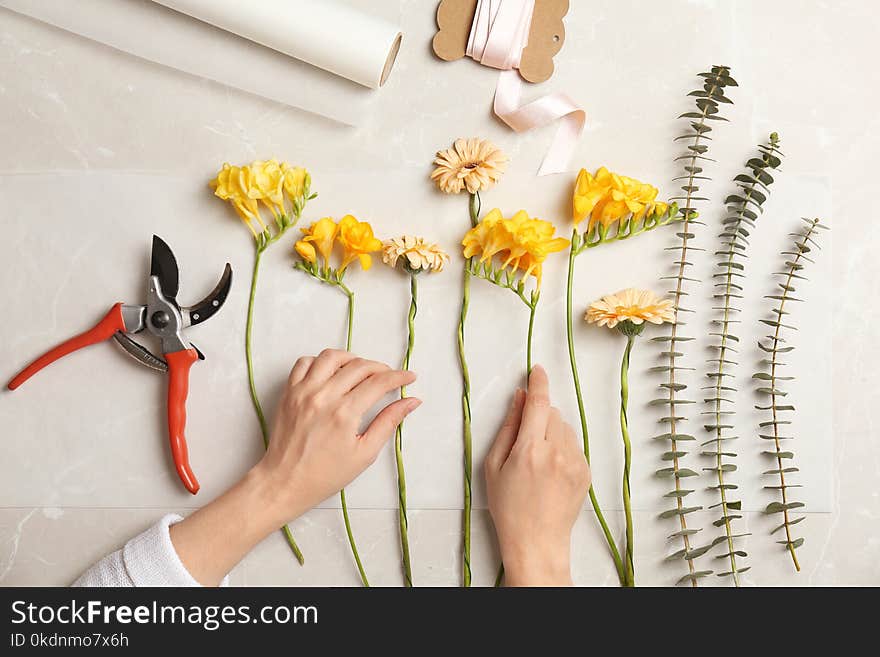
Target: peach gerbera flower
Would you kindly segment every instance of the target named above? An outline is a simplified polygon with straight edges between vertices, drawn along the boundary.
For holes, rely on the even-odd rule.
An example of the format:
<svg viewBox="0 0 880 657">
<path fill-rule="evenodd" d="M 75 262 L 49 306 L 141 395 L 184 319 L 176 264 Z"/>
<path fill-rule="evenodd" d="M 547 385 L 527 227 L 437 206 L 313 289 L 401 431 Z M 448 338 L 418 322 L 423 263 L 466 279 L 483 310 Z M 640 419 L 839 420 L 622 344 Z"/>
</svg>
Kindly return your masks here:
<svg viewBox="0 0 880 657">
<path fill-rule="evenodd" d="M 397 267 L 398 260 L 402 259 L 406 268 L 413 273 L 425 271 L 440 272 L 449 260 L 449 256 L 439 245 L 427 241 L 423 238 L 409 235 L 393 238 L 383 244 L 382 259 L 384 263 L 392 267 Z"/>
<path fill-rule="evenodd" d="M 487 140 L 476 138 L 457 139 L 452 147 L 438 152 L 434 162 L 436 166 L 430 177 L 442 192 L 449 194 L 459 194 L 465 187 L 470 194 L 486 190 L 501 179 L 508 159 L 500 149 Z"/>
<path fill-rule="evenodd" d="M 614 294 L 604 296 L 590 305 L 585 316 L 586 321 L 610 328 L 615 328 L 618 324 L 626 322 L 639 326 L 646 322 L 659 325 L 665 322 L 672 322 L 674 318 L 673 303 L 670 299 L 662 299 L 650 291 L 633 288 L 629 288 Z"/>
</svg>

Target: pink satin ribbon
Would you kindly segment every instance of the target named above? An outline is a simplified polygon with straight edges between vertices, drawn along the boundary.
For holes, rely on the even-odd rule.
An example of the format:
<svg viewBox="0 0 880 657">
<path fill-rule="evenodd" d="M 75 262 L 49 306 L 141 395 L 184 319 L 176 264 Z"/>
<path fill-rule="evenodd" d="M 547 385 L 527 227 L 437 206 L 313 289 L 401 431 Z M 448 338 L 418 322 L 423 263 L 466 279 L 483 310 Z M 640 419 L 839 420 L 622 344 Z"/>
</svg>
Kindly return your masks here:
<svg viewBox="0 0 880 657">
<path fill-rule="evenodd" d="M 586 122 L 586 113 L 567 94 L 553 93 L 521 106 L 522 80 L 518 72 L 523 50 L 527 46 L 535 0 L 477 0 L 477 6 L 467 46 L 466 54 L 482 64 L 502 70 L 496 88 L 494 103 L 494 113 L 516 132 L 525 132 L 559 120 L 560 125 L 538 172 L 539 176 L 565 172 Z"/>
</svg>

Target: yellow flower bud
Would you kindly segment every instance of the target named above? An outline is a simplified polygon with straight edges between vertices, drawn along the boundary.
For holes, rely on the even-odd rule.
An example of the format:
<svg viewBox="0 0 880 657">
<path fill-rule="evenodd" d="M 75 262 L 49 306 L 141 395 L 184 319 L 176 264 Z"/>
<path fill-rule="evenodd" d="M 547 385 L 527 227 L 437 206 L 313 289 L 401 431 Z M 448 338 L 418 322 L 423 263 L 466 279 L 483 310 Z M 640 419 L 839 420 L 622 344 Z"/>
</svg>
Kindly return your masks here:
<svg viewBox="0 0 880 657">
<path fill-rule="evenodd" d="M 295 242 L 295 250 L 304 260 L 312 264 L 317 264 L 317 259 L 315 247 L 312 243 L 302 240 Z"/>
<path fill-rule="evenodd" d="M 323 262 L 323 266 L 330 267 L 330 260 L 338 229 L 336 222 L 332 218 L 326 217 L 313 223 L 310 227 L 301 229 L 304 236 L 301 242 L 308 243 L 312 246 L 311 255 L 315 258 L 315 250 L 320 254 Z M 311 259 L 307 258 L 310 262 L 315 263 L 316 259 Z M 304 254 L 297 247 L 297 251 L 302 255 Z"/>
</svg>

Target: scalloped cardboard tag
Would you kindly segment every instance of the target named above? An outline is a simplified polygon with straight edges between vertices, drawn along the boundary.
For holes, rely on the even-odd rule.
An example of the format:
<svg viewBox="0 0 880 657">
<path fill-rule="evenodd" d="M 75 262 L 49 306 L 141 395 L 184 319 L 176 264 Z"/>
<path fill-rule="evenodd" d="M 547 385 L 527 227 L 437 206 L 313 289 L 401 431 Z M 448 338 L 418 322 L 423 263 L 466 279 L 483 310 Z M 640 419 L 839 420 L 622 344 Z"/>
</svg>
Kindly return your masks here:
<svg viewBox="0 0 880 657">
<path fill-rule="evenodd" d="M 552 76 L 554 69 L 553 57 L 562 49 L 565 38 L 565 30 L 563 20 L 569 9 L 570 0 L 536 0 L 527 46 L 523 51 L 519 72 L 526 81 L 533 83 L 544 82 Z M 438 30 L 433 39 L 432 45 L 435 55 L 446 61 L 453 61 L 464 57 L 471 28 L 476 10 L 477 0 L 440 0 L 436 17 Z"/>
</svg>

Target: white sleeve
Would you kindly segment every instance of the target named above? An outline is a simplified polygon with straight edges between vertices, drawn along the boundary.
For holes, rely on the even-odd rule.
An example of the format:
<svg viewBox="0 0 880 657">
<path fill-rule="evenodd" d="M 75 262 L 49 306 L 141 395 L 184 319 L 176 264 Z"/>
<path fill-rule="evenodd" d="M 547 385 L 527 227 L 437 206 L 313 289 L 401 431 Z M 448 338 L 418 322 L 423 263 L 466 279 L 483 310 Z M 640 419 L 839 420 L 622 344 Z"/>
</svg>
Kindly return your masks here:
<svg viewBox="0 0 880 657">
<path fill-rule="evenodd" d="M 181 561 L 170 538 L 169 526 L 182 520 L 180 515 L 170 514 L 163 517 L 158 523 L 127 542 L 123 548 L 108 555 L 92 566 L 73 583 L 73 587 L 196 587 L 201 586 L 190 574 Z M 221 581 L 220 586 L 228 586 L 228 576 Z"/>
</svg>

